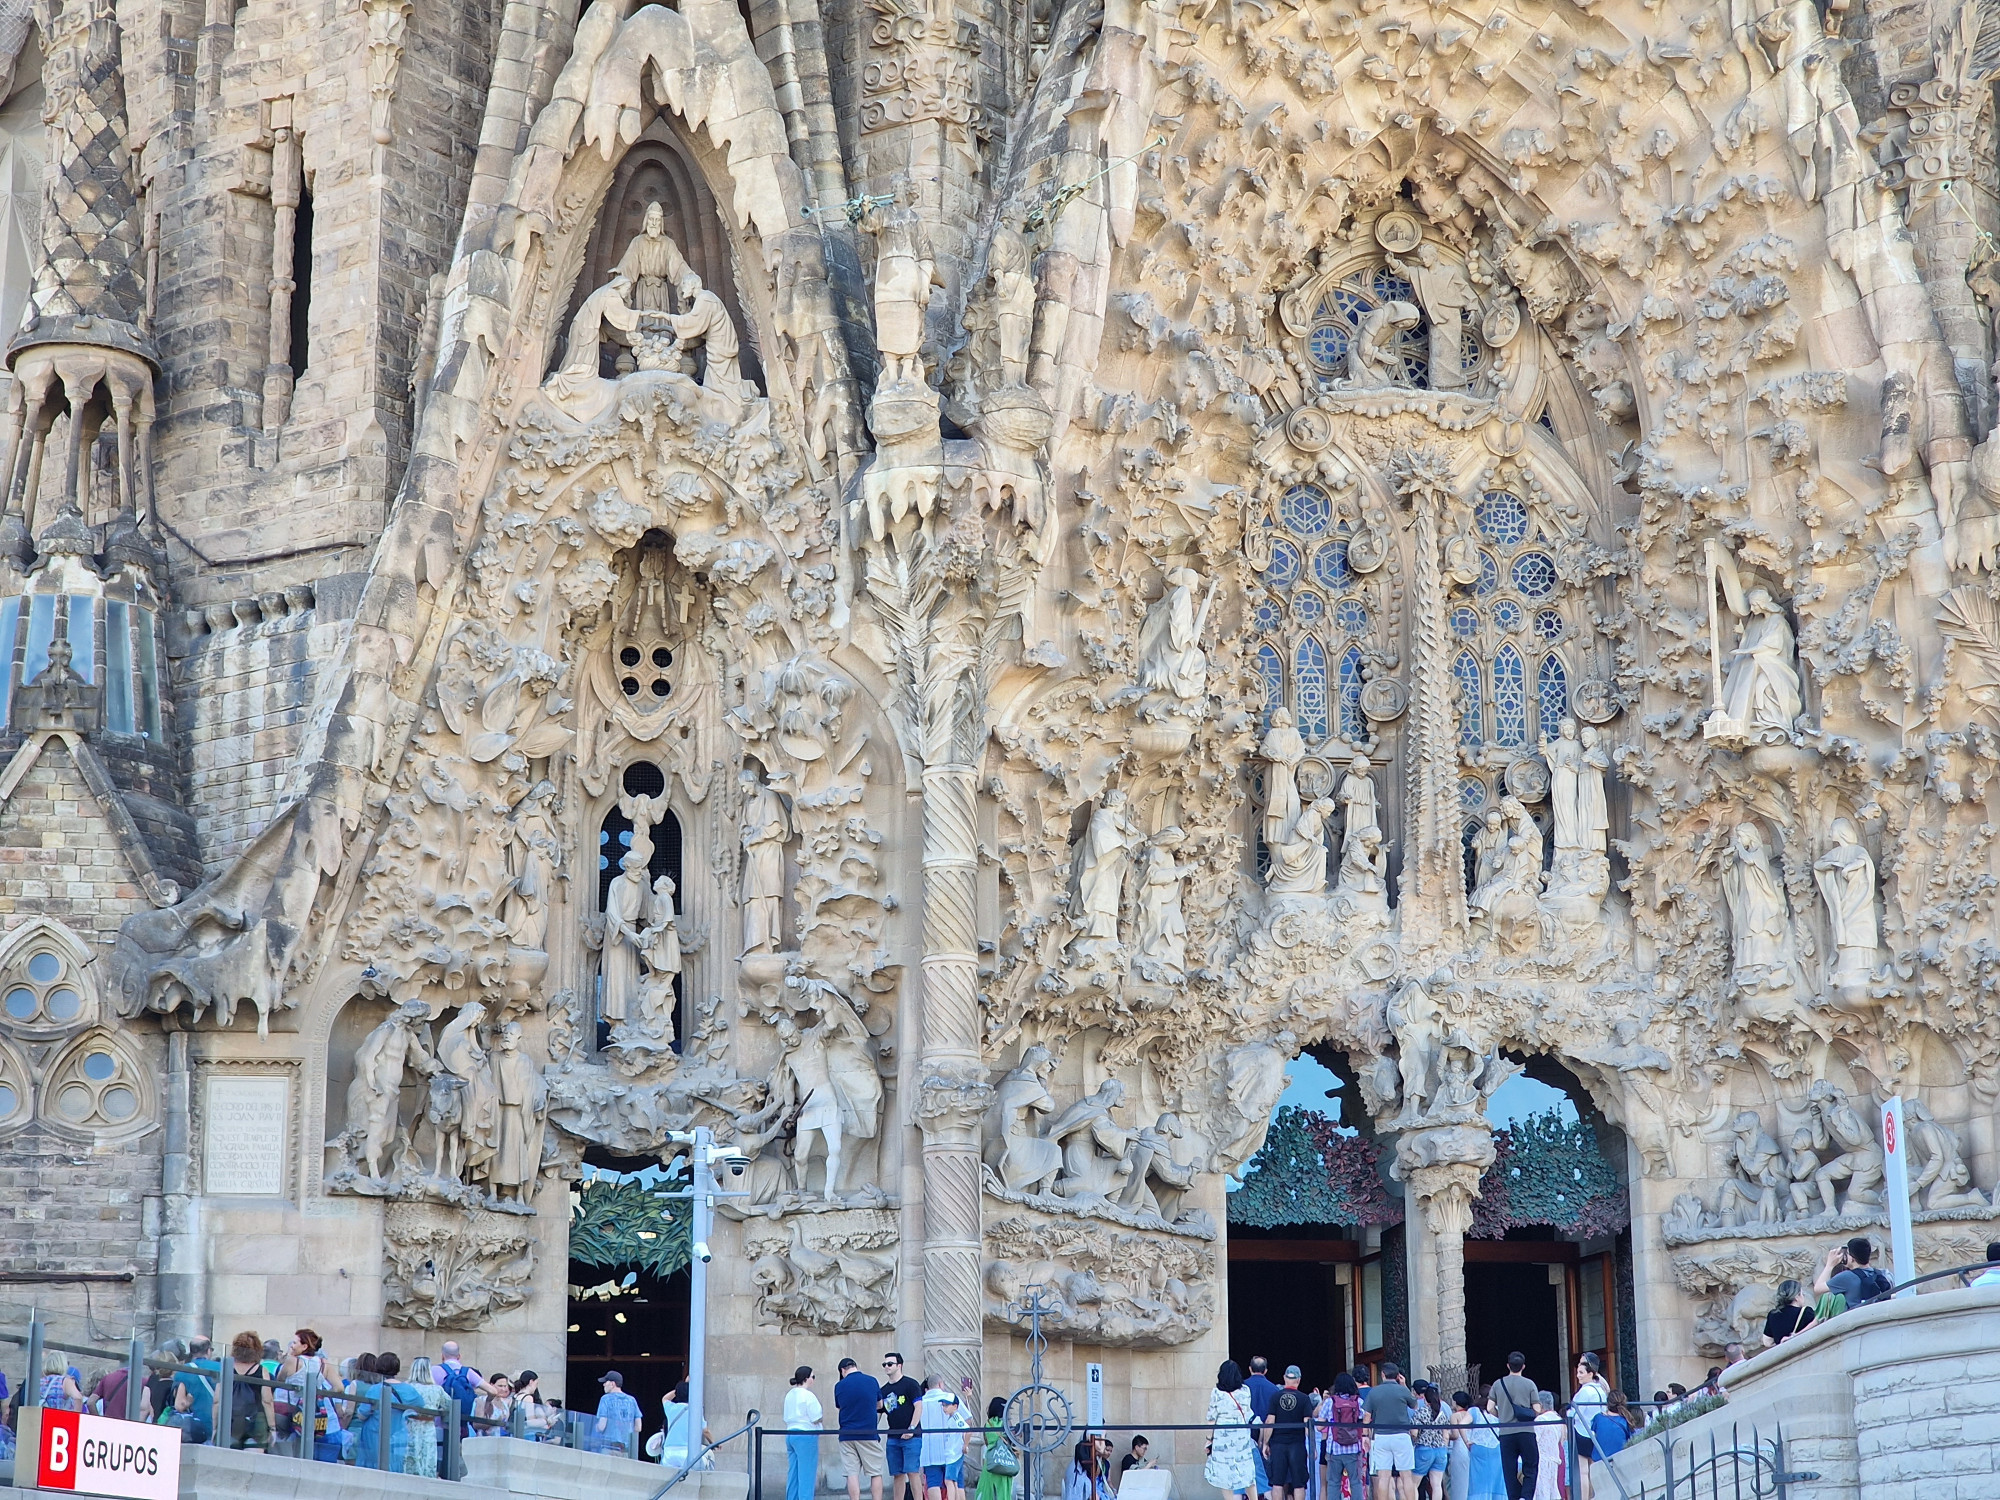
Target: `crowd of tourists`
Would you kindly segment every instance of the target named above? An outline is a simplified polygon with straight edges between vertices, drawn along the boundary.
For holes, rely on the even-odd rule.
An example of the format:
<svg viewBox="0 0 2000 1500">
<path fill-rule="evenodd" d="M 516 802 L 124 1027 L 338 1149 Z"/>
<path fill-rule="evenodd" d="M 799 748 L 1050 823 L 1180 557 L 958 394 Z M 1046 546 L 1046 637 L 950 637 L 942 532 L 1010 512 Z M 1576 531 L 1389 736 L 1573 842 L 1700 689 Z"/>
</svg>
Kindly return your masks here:
<svg viewBox="0 0 2000 1500">
<path fill-rule="evenodd" d="M 1481 1401 L 1463 1389 L 1446 1394 L 1427 1380 L 1410 1381 L 1395 1363 L 1384 1364 L 1373 1379 L 1364 1366 L 1339 1374 L 1328 1388 L 1303 1389 L 1299 1366 L 1287 1366 L 1281 1382 L 1272 1380 L 1266 1358 L 1253 1358 L 1247 1376 L 1233 1360 L 1222 1363 L 1209 1402 L 1205 1478 L 1220 1491 L 1249 1500 L 1368 1500 L 1451 1500 L 1589 1500 L 1593 1463 L 1622 1450 L 1635 1425 L 1624 1395 L 1608 1387 L 1594 1353 L 1579 1356 L 1567 1409 L 1527 1375 L 1524 1355 L 1509 1354 L 1506 1374 L 1492 1384 Z M 1573 1436 L 1579 1460 L 1575 1494 L 1570 1494 L 1565 1444 Z"/>
<path fill-rule="evenodd" d="M 577 1446 L 612 1452 L 631 1452 L 640 1423 L 640 1410 L 615 1371 L 606 1373 L 596 1414 L 568 1419 L 560 1400 L 543 1396 L 536 1371 L 483 1373 L 462 1361 L 458 1343 L 446 1340 L 436 1361 L 420 1354 L 405 1367 L 396 1351 L 363 1353 L 336 1361 L 314 1329 L 299 1329 L 285 1347 L 250 1330 L 237 1334 L 220 1354 L 207 1337 L 171 1342 L 153 1350 L 137 1398 L 137 1420 L 178 1428 L 184 1443 L 209 1444 L 215 1436 L 224 1358 L 231 1369 L 227 1446 L 367 1469 L 383 1465 L 383 1428 L 387 1428 L 387 1467 L 394 1472 L 437 1478 L 449 1423 L 461 1434 L 510 1434 L 538 1441 L 563 1442 L 567 1420 L 579 1427 Z M 44 1351 L 39 1392 L 42 1407 L 125 1418 L 133 1414 L 125 1364 L 87 1374 L 59 1350 Z M 23 1391 L 8 1392 L 0 1375 L 6 1420 L 0 1428 L 0 1458 L 11 1453 Z"/>
</svg>

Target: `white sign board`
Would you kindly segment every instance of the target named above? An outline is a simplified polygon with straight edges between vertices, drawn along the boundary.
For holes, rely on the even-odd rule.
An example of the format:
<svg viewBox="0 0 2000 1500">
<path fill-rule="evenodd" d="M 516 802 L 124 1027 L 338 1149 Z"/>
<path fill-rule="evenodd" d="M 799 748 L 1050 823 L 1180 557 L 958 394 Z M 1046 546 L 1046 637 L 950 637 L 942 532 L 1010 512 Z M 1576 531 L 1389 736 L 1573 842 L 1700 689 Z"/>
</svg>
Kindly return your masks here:
<svg viewBox="0 0 2000 1500">
<path fill-rule="evenodd" d="M 1104 1419 L 1104 1367 L 1100 1364 L 1093 1363 L 1086 1366 L 1086 1428 L 1093 1432 L 1101 1430 Z"/>
<path fill-rule="evenodd" d="M 1908 1143 L 1903 1119 L 1904 1101 L 1897 1095 L 1882 1106 L 1882 1135 L 1885 1158 L 1885 1190 L 1888 1206 L 1893 1269 L 1892 1282 L 1908 1281 L 1916 1275 L 1912 1218 Z M 1914 1288 L 1900 1295 L 1914 1295 Z"/>
<path fill-rule="evenodd" d="M 22 1460 L 32 1450 L 37 1460 L 34 1481 L 40 1488 L 142 1500 L 178 1500 L 181 1429 L 112 1419 L 88 1414 L 37 1408 L 22 1411 Z M 17 1460 L 17 1470 L 26 1467 Z"/>
<path fill-rule="evenodd" d="M 1161 1468 L 1128 1470 L 1121 1480 L 1117 1492 L 1118 1500 L 1169 1500 L 1172 1490 L 1172 1470 Z"/>
<path fill-rule="evenodd" d="M 204 1193 L 211 1195 L 280 1196 L 285 1192 L 285 1163 L 289 1145 L 289 1080 L 285 1077 L 234 1077 L 211 1074 L 207 1076 L 202 1119 Z"/>
</svg>

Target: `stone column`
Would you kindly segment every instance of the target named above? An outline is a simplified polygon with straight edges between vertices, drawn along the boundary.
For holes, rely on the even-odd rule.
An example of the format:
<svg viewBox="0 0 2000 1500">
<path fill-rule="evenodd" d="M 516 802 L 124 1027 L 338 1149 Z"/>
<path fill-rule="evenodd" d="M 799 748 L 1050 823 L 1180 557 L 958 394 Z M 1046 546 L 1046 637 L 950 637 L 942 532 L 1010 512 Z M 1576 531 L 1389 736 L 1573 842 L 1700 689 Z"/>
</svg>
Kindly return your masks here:
<svg viewBox="0 0 2000 1500">
<path fill-rule="evenodd" d="M 1406 1232 L 1425 1234 L 1434 1280 L 1430 1288 L 1411 1285 L 1412 1298 L 1428 1293 L 1434 1298 L 1436 1323 L 1436 1366 L 1441 1370 L 1460 1370 L 1467 1364 L 1463 1241 L 1472 1223 L 1472 1203 L 1478 1198 L 1480 1174 L 1496 1159 L 1489 1126 L 1481 1122 L 1420 1129 L 1403 1135 L 1397 1145 L 1396 1175 L 1406 1182 L 1420 1210 L 1420 1223 L 1410 1223 Z"/>
<path fill-rule="evenodd" d="M 263 378 L 263 427 L 267 433 L 277 433 L 288 421 L 297 375 L 291 364 L 293 298 L 297 288 L 295 256 L 298 211 L 303 197 L 302 147 L 292 121 L 293 100 L 284 97 L 270 102 L 273 143 L 271 195 L 273 232 L 267 339 L 267 364 Z"/>
</svg>

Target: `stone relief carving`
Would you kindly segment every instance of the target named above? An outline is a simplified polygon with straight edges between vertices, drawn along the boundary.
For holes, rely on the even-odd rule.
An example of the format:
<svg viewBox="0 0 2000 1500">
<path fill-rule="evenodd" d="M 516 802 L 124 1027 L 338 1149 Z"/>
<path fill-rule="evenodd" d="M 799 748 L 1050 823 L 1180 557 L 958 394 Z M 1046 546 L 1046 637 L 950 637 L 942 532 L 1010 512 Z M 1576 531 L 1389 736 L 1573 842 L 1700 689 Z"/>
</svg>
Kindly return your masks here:
<svg viewBox="0 0 2000 1500">
<path fill-rule="evenodd" d="M 536 1264 L 538 1246 L 532 1229 L 517 1217 L 477 1213 L 468 1216 L 426 1204 L 396 1203 L 389 1206 L 385 1219 L 384 1322 L 391 1327 L 464 1330 L 482 1327 L 494 1317 L 524 1305 Z"/>
<path fill-rule="evenodd" d="M 895 1325 L 898 1227 L 895 1214 L 882 1210 L 857 1209 L 789 1219 L 784 1226 L 756 1227 L 745 1232 L 744 1253 L 750 1258 L 752 1283 L 758 1288 L 757 1313 L 759 1327 L 787 1333 L 837 1334 L 892 1329 Z"/>
<path fill-rule="evenodd" d="M 1044 1319 L 1044 1328 L 1073 1338 L 1118 1347 L 1167 1347 L 1200 1337 L 1213 1323 L 1215 1251 L 1205 1243 L 1083 1223 L 1045 1220 L 1031 1214 L 1015 1214 L 989 1225 L 985 1236 L 989 1258 L 984 1271 L 984 1316 L 987 1327 L 1010 1331 L 1021 1322 L 1016 1308 L 1026 1286 L 1040 1283 L 1052 1297 L 1057 1309 Z"/>
</svg>

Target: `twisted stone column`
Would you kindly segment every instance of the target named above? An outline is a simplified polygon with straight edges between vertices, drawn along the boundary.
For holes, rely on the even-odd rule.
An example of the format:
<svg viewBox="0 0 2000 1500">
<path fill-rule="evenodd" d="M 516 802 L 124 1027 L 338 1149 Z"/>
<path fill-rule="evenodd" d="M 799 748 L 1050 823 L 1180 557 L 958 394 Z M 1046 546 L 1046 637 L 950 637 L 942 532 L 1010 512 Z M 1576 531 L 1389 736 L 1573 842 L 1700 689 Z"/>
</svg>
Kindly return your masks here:
<svg viewBox="0 0 2000 1500">
<path fill-rule="evenodd" d="M 976 883 L 976 771 L 970 764 L 946 763 L 924 769 L 924 887 L 923 1035 L 916 1117 L 923 1132 L 924 1242 L 924 1347 L 926 1372 L 945 1376 L 954 1387 L 965 1378 L 980 1390 L 983 1323 L 980 1271 L 982 1229 L 980 1127 L 991 1092 L 980 1057 L 981 1030 L 977 974 Z"/>
<path fill-rule="evenodd" d="M 1435 1269 L 1433 1293 L 1437 1310 L 1437 1366 L 1462 1370 L 1466 1363 L 1466 1331 L 1463 1240 L 1472 1223 L 1472 1204 L 1479 1196 L 1480 1175 L 1496 1158 L 1489 1126 L 1483 1120 L 1412 1131 L 1398 1140 L 1396 1175 L 1409 1184 L 1421 1208 L 1423 1232 L 1430 1237 Z"/>
<path fill-rule="evenodd" d="M 1458 820 L 1458 726 L 1450 664 L 1449 613 L 1441 560 L 1442 521 L 1453 500 L 1450 463 L 1427 448 L 1398 453 L 1391 467 L 1399 495 L 1412 506 L 1414 563 L 1412 671 L 1406 783 L 1408 791 L 1401 897 L 1405 953 L 1427 948 L 1466 926 L 1464 877 Z"/>
</svg>

